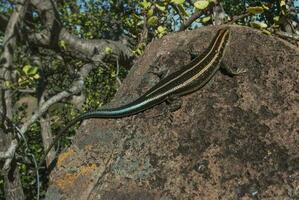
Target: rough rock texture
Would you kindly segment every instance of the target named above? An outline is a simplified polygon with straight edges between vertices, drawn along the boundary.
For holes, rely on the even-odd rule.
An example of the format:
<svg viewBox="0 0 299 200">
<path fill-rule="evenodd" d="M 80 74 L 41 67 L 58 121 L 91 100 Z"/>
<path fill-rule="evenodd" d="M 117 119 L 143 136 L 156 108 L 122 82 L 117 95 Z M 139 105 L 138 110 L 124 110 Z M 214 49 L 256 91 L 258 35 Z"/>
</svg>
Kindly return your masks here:
<svg viewBox="0 0 299 200">
<path fill-rule="evenodd" d="M 46 199 L 131 199 L 149 200 L 154 199 L 274 199 L 299 199 L 299 89 L 298 77 L 299 55 L 298 49 L 275 37 L 262 34 L 261 32 L 244 27 L 232 26 L 232 39 L 224 57 L 223 62 L 235 69 L 239 67 L 248 69 L 247 73 L 236 77 L 230 77 L 219 72 L 215 76 L 204 88 L 183 98 L 182 108 L 172 113 L 166 109 L 168 106 L 164 103 L 137 115 L 117 120 L 101 119 L 92 119 L 83 123 L 72 146 L 60 155 L 56 168 L 52 171 L 50 186 Z M 198 30 L 171 34 L 160 40 L 153 41 L 147 48 L 144 54 L 132 69 L 110 106 L 115 106 L 131 101 L 159 81 L 159 77 L 152 71 L 175 71 L 190 61 L 190 51 L 201 53 L 208 46 L 218 27 L 205 27 Z"/>
</svg>

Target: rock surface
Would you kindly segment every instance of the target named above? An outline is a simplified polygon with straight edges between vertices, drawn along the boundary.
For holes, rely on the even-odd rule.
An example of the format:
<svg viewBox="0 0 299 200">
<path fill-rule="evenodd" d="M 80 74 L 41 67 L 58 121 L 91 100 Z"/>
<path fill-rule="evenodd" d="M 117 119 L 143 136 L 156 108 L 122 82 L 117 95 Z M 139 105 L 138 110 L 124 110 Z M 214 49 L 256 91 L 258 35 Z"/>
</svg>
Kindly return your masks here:
<svg viewBox="0 0 299 200">
<path fill-rule="evenodd" d="M 174 112 L 166 111 L 168 106 L 164 103 L 137 115 L 120 119 L 94 119 L 84 122 L 77 134 L 72 146 L 60 155 L 56 168 L 52 171 L 50 185 L 46 199 L 109 199 L 117 200 L 128 199 L 150 200 L 155 199 L 287 199 L 299 199 L 299 85 L 298 80 L 299 50 L 276 37 L 265 35 L 258 31 L 238 26 L 231 26 L 232 38 L 223 60 L 224 64 L 237 68 L 247 68 L 247 73 L 236 77 L 231 77 L 218 72 L 208 84 L 200 90 L 184 97 L 182 108 Z M 133 100 L 159 81 L 159 77 L 152 71 L 174 72 L 191 60 L 189 51 L 201 53 L 209 44 L 219 27 L 205 27 L 197 30 L 170 34 L 160 40 L 153 41 L 147 48 L 143 56 L 138 60 L 109 106 L 117 106 Z"/>
</svg>

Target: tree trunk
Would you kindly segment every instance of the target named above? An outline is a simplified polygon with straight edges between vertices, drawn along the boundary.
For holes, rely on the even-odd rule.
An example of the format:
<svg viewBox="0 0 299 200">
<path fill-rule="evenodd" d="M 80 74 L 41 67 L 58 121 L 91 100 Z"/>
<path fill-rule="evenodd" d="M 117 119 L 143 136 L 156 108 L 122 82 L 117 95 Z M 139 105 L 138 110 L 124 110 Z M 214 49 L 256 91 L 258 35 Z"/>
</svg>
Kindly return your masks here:
<svg viewBox="0 0 299 200">
<path fill-rule="evenodd" d="M 19 170 L 16 164 L 17 163 L 13 161 L 11 164 L 11 169 L 7 172 L 3 174 L 4 176 L 4 182 L 5 194 L 6 200 L 21 200 L 25 199 L 25 196 L 23 191 L 21 182 L 20 177 Z"/>
<path fill-rule="evenodd" d="M 3 53 L 1 56 L 1 64 L 3 64 L 0 69 L 0 74 L 1 80 L 5 83 L 7 82 L 11 84 L 15 81 L 15 69 L 13 61 L 14 57 L 14 52 L 16 47 L 17 37 L 17 30 L 21 28 L 23 18 L 24 18 L 28 5 L 29 1 L 19 0 L 16 3 L 15 9 L 10 18 L 8 23 L 6 27 L 5 34 L 3 41 Z M 2 172 L 5 182 L 4 187 L 6 198 L 8 200 L 18 200 L 25 199 L 20 178 L 19 170 L 15 162 L 14 158 L 10 158 L 5 160 L 5 164 Z M 3 125 L 6 118 L 12 119 L 13 97 L 12 92 L 9 88 L 5 90 L 1 88 L 1 98 L 0 109 L 2 114 L 1 119 Z M 2 124 L 0 133 L 0 151 L 5 152 L 9 149 L 13 139 L 15 139 L 11 131 L 7 131 L 7 130 Z"/>
</svg>

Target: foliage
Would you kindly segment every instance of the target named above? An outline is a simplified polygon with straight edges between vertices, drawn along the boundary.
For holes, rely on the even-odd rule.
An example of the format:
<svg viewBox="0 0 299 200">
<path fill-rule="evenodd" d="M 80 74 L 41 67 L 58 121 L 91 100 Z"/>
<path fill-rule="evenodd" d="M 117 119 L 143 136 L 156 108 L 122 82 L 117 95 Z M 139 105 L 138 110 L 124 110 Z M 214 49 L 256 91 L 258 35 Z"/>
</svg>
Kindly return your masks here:
<svg viewBox="0 0 299 200">
<path fill-rule="evenodd" d="M 86 89 L 85 92 L 87 94 L 86 103 L 84 106 L 84 110 L 95 110 L 99 108 L 104 104 L 110 101 L 111 98 L 116 91 L 118 86 L 117 79 L 118 77 L 122 80 L 125 76 L 127 72 L 124 68 L 120 68 L 118 71 L 117 67 L 110 66 L 112 67 L 108 69 L 98 68 L 92 71 L 90 76 L 89 76 L 85 82 Z M 94 92 L 97 91 L 99 92 Z"/>
</svg>

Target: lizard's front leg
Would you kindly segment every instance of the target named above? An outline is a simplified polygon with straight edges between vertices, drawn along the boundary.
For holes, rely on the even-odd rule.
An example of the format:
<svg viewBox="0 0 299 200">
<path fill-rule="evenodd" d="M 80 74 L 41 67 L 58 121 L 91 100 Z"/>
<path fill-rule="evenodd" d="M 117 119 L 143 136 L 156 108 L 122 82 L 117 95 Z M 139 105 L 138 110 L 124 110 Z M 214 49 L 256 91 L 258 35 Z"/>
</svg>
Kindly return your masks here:
<svg viewBox="0 0 299 200">
<path fill-rule="evenodd" d="M 246 70 L 248 69 L 243 68 L 233 69 L 227 65 L 222 62 L 221 61 L 220 68 L 224 74 L 226 74 L 230 76 L 234 76 L 242 74 L 248 71 Z"/>
</svg>

